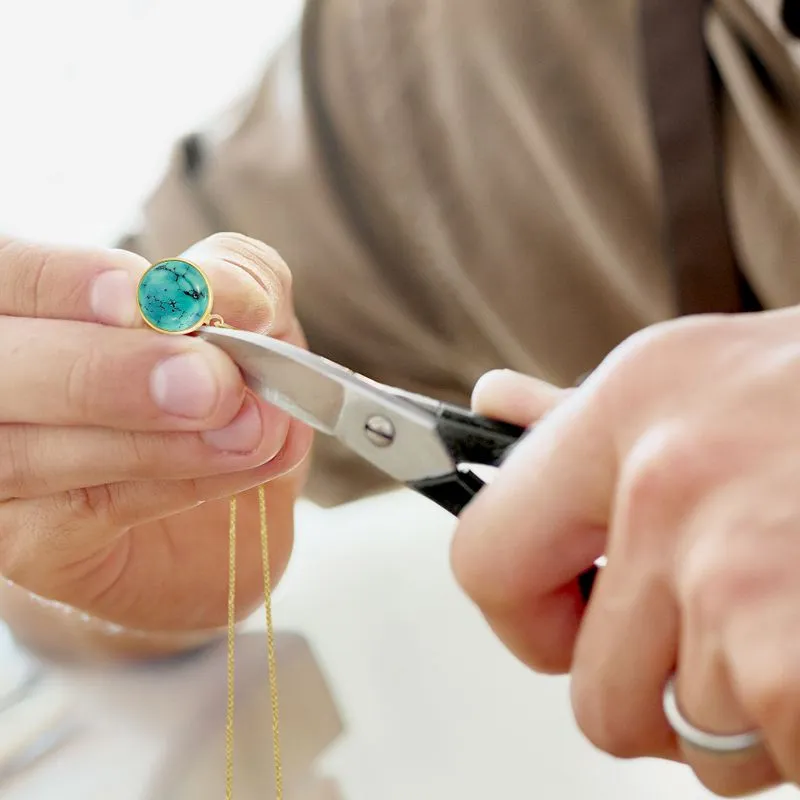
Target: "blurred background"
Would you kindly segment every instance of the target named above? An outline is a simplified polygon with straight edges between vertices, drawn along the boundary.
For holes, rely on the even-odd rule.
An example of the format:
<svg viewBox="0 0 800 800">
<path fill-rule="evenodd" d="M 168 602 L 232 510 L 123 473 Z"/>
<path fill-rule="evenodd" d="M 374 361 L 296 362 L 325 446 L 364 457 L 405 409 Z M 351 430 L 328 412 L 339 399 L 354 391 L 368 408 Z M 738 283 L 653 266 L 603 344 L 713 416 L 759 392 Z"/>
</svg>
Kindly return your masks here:
<svg viewBox="0 0 800 800">
<path fill-rule="evenodd" d="M 282 39 L 300 14 L 301 0 L 227 0 L 223 3 L 199 3 L 186 0 L 27 0 L 0 3 L 0 30 L 4 35 L 0 54 L 0 89 L 4 110 L 0 154 L 0 217 L 3 233 L 68 242 L 95 244 L 116 241 L 161 173 L 174 140 L 215 116 L 254 81 L 273 49 Z"/>
</svg>

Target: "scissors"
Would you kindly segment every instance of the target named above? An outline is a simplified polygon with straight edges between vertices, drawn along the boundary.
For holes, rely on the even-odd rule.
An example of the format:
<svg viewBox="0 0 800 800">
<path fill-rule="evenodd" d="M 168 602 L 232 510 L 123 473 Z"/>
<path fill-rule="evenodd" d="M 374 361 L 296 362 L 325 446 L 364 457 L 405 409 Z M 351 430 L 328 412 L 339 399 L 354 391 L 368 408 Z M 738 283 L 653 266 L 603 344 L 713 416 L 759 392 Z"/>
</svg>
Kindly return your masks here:
<svg viewBox="0 0 800 800">
<path fill-rule="evenodd" d="M 200 328 L 197 336 L 223 350 L 240 368 L 250 389 L 269 403 L 324 434 L 332 436 L 387 475 L 424 496 L 457 517 L 486 484 L 470 467 L 478 465 L 498 467 L 528 429 L 478 415 L 470 410 L 373 381 L 333 361 L 274 338 L 227 327 L 207 326 Z M 593 567 L 578 579 L 584 598 L 588 599 L 597 569 Z"/>
</svg>

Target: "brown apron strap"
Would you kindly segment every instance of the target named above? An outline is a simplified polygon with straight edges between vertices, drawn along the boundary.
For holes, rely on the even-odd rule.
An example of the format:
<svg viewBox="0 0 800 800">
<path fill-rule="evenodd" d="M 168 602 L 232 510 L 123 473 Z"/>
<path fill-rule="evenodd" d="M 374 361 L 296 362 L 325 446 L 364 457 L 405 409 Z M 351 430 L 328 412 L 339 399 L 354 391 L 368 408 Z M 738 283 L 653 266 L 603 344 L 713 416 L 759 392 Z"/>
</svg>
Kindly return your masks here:
<svg viewBox="0 0 800 800">
<path fill-rule="evenodd" d="M 800 3 L 795 0 L 783 0 L 781 11 L 781 15 L 783 23 L 789 32 L 795 37 L 800 36 Z"/>
<path fill-rule="evenodd" d="M 674 281 L 679 314 L 736 312 L 761 308 L 737 266 L 728 226 L 721 187 L 721 149 L 719 145 L 719 126 L 717 77 L 705 45 L 703 23 L 707 0 L 640 0 L 643 74 L 661 180 L 665 245 Z"/>
</svg>

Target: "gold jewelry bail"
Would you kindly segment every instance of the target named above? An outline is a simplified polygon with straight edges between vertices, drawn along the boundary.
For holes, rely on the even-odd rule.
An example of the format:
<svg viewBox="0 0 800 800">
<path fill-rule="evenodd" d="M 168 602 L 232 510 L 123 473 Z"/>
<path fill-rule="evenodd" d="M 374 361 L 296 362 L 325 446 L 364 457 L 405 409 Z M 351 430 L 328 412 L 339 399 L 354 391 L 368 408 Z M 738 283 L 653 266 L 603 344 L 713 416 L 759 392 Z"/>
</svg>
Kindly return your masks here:
<svg viewBox="0 0 800 800">
<path fill-rule="evenodd" d="M 208 319 L 207 324 L 212 327 L 216 327 L 231 328 L 231 326 L 227 325 L 224 321 L 223 317 L 218 314 L 212 314 Z"/>
</svg>

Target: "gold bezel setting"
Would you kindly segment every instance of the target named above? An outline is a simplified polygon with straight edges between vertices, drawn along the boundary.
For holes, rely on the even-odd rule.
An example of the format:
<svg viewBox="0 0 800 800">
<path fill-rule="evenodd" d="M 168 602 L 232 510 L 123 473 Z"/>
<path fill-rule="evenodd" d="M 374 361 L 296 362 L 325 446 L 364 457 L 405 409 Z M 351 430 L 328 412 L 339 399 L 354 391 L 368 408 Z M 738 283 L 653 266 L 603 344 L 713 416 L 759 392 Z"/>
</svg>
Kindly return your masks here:
<svg viewBox="0 0 800 800">
<path fill-rule="evenodd" d="M 213 289 L 207 275 L 202 268 L 193 262 L 181 257 L 171 257 L 154 262 L 143 274 L 137 284 L 136 293 L 137 306 L 142 319 L 148 327 L 160 333 L 171 335 L 187 335 L 210 323 L 217 315 L 213 315 Z M 207 303 L 202 318 L 196 323 L 186 328 L 178 330 L 172 330 L 160 327 L 150 319 L 141 302 L 141 288 L 146 279 L 153 271 L 175 261 L 187 265 L 196 271 L 202 279 L 205 285 L 207 293 Z"/>
</svg>

